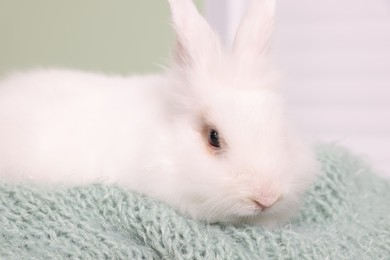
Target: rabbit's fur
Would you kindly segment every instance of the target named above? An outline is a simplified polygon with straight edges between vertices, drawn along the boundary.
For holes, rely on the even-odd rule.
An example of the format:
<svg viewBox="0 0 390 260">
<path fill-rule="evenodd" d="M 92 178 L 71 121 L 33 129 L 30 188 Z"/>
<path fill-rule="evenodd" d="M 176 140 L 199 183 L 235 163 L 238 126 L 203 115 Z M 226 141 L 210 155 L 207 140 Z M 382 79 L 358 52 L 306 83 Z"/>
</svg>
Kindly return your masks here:
<svg viewBox="0 0 390 260">
<path fill-rule="evenodd" d="M 173 26 L 177 36 L 177 44 L 171 68 L 161 75 L 118 77 L 76 71 L 56 70 L 44 70 L 13 74 L 0 82 L 0 175 L 2 180 L 24 182 L 77 185 L 93 182 L 113 183 L 151 196 L 169 204 L 182 213 L 198 219 L 214 222 L 273 224 L 289 218 L 297 210 L 302 194 L 315 177 L 317 170 L 313 152 L 289 126 L 284 113 L 283 103 L 277 89 L 277 77 L 269 61 L 269 46 L 273 23 L 273 2 L 268 0 L 254 0 L 242 22 L 235 40 L 233 50 L 227 50 L 221 46 L 217 36 L 198 12 L 190 0 L 168 0 L 171 6 Z M 220 148 L 210 144 L 210 132 L 213 128 L 218 132 Z"/>
</svg>

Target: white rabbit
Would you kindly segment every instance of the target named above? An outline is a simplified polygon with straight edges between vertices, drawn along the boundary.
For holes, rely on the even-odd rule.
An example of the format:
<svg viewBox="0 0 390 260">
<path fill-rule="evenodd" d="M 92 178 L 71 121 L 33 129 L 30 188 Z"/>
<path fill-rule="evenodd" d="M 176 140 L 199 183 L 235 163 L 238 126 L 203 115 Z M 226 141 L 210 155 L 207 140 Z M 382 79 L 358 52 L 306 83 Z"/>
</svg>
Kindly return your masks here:
<svg viewBox="0 0 390 260">
<path fill-rule="evenodd" d="M 274 224 L 289 218 L 297 209 L 303 193 L 316 177 L 317 167 L 313 152 L 289 126 L 284 113 L 283 103 L 277 89 L 276 77 L 269 60 L 269 46 L 273 25 L 273 2 L 265 0 L 253 0 L 251 5 L 239 28 L 232 50 L 226 50 L 221 46 L 217 36 L 197 11 L 191 0 L 169 0 L 177 39 L 175 58 L 170 69 L 162 75 L 116 77 L 84 72 L 51 69 L 14 74 L 0 81 L 0 179 L 4 181 L 75 185 L 94 182 L 113 183 L 150 196 L 167 203 L 183 214 L 194 218 L 211 222 L 250 223 L 263 225 Z"/>
</svg>

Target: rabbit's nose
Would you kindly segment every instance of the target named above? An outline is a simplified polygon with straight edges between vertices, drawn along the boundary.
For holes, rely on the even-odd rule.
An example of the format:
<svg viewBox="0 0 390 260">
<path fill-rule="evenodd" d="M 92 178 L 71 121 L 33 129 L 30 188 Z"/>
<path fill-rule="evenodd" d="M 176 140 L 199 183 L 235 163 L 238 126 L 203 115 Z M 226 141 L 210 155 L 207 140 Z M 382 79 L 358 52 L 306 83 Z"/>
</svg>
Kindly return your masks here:
<svg viewBox="0 0 390 260">
<path fill-rule="evenodd" d="M 255 195 L 252 199 L 255 204 L 259 209 L 264 210 L 271 207 L 272 206 L 281 198 L 281 195 L 278 193 L 261 193 L 256 196 Z"/>
</svg>

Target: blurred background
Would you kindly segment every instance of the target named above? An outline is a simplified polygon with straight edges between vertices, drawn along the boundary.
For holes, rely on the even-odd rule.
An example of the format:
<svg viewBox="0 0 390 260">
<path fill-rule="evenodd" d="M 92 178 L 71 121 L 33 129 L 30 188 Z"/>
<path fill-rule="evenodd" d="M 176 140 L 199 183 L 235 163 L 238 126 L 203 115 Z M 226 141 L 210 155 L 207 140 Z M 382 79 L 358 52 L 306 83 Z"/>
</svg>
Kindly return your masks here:
<svg viewBox="0 0 390 260">
<path fill-rule="evenodd" d="M 292 116 L 305 132 L 314 139 L 335 142 L 349 147 L 355 152 L 367 158 L 378 172 L 390 177 L 390 0 L 277 0 L 277 23 L 274 41 L 274 58 L 283 75 L 283 91 Z M 14 0 L 0 0 L 0 76 L 10 71 L 41 67 L 62 67 L 122 74 L 153 72 L 161 71 L 167 62 L 174 39 L 169 23 L 169 11 L 166 1 L 146 0 L 82 0 L 36 0 L 32 1 Z M 225 43 L 229 46 L 241 16 L 247 6 L 248 0 L 198 0 L 197 4 Z"/>
<path fill-rule="evenodd" d="M 144 72 L 161 70 L 159 64 L 165 64 L 174 39 L 169 22 L 169 12 L 167 2 L 163 0 L 109 0 L 36 0 L 32 1 L 16 0 L 0 0 L 0 75 L 10 70 L 50 66 L 65 67 L 114 73 Z"/>
</svg>

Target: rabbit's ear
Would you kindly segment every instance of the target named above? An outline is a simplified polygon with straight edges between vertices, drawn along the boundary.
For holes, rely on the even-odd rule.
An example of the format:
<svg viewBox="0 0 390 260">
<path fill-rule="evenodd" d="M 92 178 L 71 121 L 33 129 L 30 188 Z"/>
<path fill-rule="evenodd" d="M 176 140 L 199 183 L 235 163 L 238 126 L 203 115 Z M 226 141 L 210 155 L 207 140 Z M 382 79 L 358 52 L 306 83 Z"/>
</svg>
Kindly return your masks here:
<svg viewBox="0 0 390 260">
<path fill-rule="evenodd" d="M 168 0 L 172 15 L 172 21 L 176 36 L 176 44 L 175 55 L 176 61 L 181 66 L 191 66 L 195 64 L 203 64 L 220 52 L 220 42 L 217 35 L 215 33 L 204 18 L 198 12 L 192 0 Z"/>
<path fill-rule="evenodd" d="M 240 24 L 235 37 L 233 47 L 235 54 L 240 57 L 250 59 L 258 59 L 268 54 L 270 47 L 271 38 L 274 27 L 275 0 L 252 0 Z"/>
</svg>

